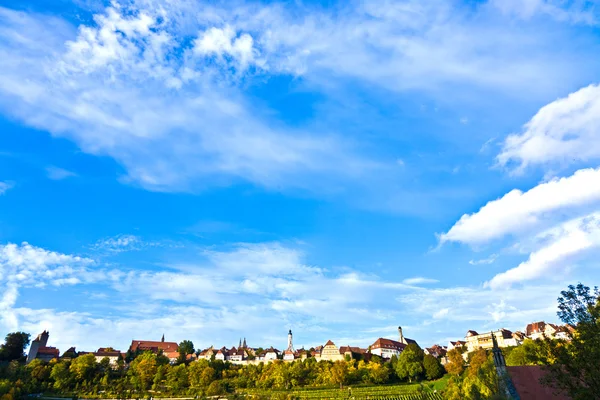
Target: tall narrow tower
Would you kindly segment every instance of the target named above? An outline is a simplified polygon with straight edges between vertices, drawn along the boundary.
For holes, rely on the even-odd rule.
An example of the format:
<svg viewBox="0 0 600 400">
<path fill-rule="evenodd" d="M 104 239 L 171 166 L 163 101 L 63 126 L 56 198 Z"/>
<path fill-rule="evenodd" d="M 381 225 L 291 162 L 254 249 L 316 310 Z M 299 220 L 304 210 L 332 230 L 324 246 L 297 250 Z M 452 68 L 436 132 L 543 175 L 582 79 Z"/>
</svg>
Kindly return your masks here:
<svg viewBox="0 0 600 400">
<path fill-rule="evenodd" d="M 398 327 L 399 337 L 399 342 L 402 343 L 406 344 L 405 337 L 404 339 L 403 332 L 401 326 Z"/>
<path fill-rule="evenodd" d="M 288 345 L 287 350 L 294 352 L 293 345 L 293 337 L 291 329 L 290 328 L 288 335 Z"/>
<path fill-rule="evenodd" d="M 40 334 L 32 341 L 28 355 L 26 359 L 26 363 L 28 364 L 36 358 L 38 353 L 38 350 L 47 346 L 49 336 L 49 332 L 45 330 Z"/>
</svg>

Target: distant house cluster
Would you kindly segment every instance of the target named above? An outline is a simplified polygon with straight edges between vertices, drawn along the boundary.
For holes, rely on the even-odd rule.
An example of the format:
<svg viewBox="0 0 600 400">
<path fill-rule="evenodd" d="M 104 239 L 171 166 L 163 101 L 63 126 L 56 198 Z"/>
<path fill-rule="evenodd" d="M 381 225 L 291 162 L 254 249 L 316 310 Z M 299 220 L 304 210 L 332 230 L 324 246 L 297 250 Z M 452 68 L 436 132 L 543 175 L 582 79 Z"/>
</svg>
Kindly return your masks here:
<svg viewBox="0 0 600 400">
<path fill-rule="evenodd" d="M 267 363 L 276 360 L 290 361 L 301 360 L 311 357 L 317 360 L 336 361 L 351 359 L 369 360 L 373 355 L 386 359 L 399 356 L 410 343 L 418 344 L 415 340 L 404 337 L 402 327 L 398 327 L 398 340 L 379 338 L 366 348 L 351 346 L 338 346 L 330 339 L 325 344 L 309 349 L 294 349 L 292 331 L 289 329 L 287 347 L 283 352 L 271 346 L 267 349 L 248 347 L 245 337 L 237 346 L 216 348 L 212 346 L 196 353 L 186 355 L 186 360 L 191 361 L 199 359 L 218 360 L 235 364 L 246 364 Z M 450 341 L 448 346 L 435 345 L 424 349 L 424 353 L 440 359 L 443 365 L 447 362 L 446 353 L 455 348 L 468 353 L 481 348 L 492 349 L 495 341 L 499 347 L 519 346 L 526 338 L 532 339 L 549 338 L 568 339 L 574 328 L 568 325 L 561 326 L 541 321 L 527 325 L 524 332 L 512 332 L 504 328 L 494 331 L 480 334 L 472 330 L 467 331 L 464 341 Z M 48 346 L 49 332 L 44 331 L 32 342 L 27 359 L 27 364 L 36 359 L 47 361 L 60 358 L 67 360 L 86 354 L 92 354 L 98 363 L 107 358 L 110 365 L 116 366 L 120 360 L 125 360 L 127 354 L 109 347 L 100 348 L 95 352 L 77 352 L 73 346 L 60 357 L 58 348 Z M 180 356 L 178 343 L 166 342 L 163 334 L 161 341 L 139 340 L 132 340 L 128 353 L 135 354 L 148 351 L 166 356 L 173 364 Z"/>
</svg>

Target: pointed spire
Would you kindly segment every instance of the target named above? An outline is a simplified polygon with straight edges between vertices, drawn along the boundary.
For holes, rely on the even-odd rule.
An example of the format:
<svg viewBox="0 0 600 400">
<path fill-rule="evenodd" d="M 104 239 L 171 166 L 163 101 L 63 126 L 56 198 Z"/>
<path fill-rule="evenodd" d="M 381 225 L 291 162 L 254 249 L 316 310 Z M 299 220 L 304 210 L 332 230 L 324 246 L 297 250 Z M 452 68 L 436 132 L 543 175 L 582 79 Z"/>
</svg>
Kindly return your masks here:
<svg viewBox="0 0 600 400">
<path fill-rule="evenodd" d="M 245 336 L 243 342 L 243 347 L 244 349 L 247 348 L 246 340 Z"/>
<path fill-rule="evenodd" d="M 165 337 L 163 333 L 162 337 L 161 342 L 165 342 Z"/>
<path fill-rule="evenodd" d="M 240 337 L 239 342 L 239 343 L 238 347 L 241 348 L 242 344 L 242 340 Z"/>
</svg>

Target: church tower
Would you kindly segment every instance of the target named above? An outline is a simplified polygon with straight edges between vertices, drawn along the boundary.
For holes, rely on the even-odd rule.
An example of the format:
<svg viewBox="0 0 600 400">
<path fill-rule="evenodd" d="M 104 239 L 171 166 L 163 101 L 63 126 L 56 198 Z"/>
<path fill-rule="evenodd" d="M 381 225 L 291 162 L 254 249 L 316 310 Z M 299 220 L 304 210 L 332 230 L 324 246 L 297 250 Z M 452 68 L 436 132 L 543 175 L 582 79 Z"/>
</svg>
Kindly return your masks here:
<svg viewBox="0 0 600 400">
<path fill-rule="evenodd" d="M 161 340 L 161 342 L 165 342 L 165 337 L 163 333 Z"/>
<path fill-rule="evenodd" d="M 293 337 L 291 329 L 290 328 L 288 335 L 288 345 L 287 350 L 294 352 L 293 345 Z"/>
<path fill-rule="evenodd" d="M 407 344 L 405 339 L 403 335 L 403 332 L 401 326 L 398 327 L 399 337 L 399 342 L 402 343 Z"/>
<path fill-rule="evenodd" d="M 45 329 L 42 333 L 37 336 L 35 340 L 32 341 L 28 355 L 26 361 L 27 364 L 34 360 L 37 356 L 39 349 L 42 348 L 47 347 L 47 344 L 49 336 L 49 331 L 48 333 Z"/>
</svg>

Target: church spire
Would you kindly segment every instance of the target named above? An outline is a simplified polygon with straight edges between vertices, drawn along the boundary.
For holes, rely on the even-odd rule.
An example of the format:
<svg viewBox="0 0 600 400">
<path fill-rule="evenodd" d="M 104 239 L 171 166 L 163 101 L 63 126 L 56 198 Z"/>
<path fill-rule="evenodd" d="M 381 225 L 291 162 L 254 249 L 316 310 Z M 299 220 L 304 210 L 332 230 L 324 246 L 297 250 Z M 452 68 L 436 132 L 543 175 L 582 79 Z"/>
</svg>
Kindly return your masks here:
<svg viewBox="0 0 600 400">
<path fill-rule="evenodd" d="M 242 340 L 240 337 L 239 342 L 238 348 L 241 348 L 242 346 Z"/>
<path fill-rule="evenodd" d="M 243 342 L 243 347 L 244 349 L 247 348 L 246 340 L 245 336 Z"/>
<path fill-rule="evenodd" d="M 161 340 L 161 342 L 165 342 L 165 337 L 163 333 Z"/>
</svg>

